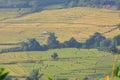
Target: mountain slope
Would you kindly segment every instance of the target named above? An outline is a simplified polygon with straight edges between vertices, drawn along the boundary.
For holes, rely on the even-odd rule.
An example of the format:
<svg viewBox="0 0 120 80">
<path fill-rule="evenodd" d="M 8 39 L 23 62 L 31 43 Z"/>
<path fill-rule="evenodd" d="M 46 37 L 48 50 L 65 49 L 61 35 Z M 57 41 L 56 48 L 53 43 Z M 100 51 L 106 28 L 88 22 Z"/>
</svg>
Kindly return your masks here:
<svg viewBox="0 0 120 80">
<path fill-rule="evenodd" d="M 114 6 L 120 8 L 120 0 L 0 0 L 0 5 L 1 3 L 0 7 L 3 8 L 7 8 L 5 7 L 10 8 L 34 8 L 32 9 L 37 10 L 46 9 L 46 7 L 58 5 L 63 7 L 61 8 L 75 7 L 82 6 L 97 7 L 103 7 L 105 5 L 109 6 L 108 5 L 111 7 Z M 50 8 L 52 9 L 56 8 L 54 7 L 55 8 Z"/>
</svg>

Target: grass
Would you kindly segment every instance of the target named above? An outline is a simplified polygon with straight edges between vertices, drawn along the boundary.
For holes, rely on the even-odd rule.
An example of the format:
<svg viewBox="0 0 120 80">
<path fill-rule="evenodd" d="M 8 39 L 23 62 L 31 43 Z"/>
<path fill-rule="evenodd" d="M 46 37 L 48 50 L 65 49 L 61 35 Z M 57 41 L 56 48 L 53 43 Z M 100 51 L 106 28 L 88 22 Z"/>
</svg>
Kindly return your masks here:
<svg viewBox="0 0 120 80">
<path fill-rule="evenodd" d="M 94 49 L 86 50 L 88 49 L 81 49 L 80 51 L 76 49 L 56 49 L 54 50 L 45 51 L 31 52 L 20 52 L 12 53 L 0 54 L 0 66 L 6 68 L 9 72 L 10 70 L 10 75 L 17 76 L 23 76 L 28 75 L 31 70 L 35 68 L 36 70 L 36 68 L 40 69 L 40 72 L 43 73 L 44 73 L 43 79 L 46 80 L 48 76 L 49 77 L 54 77 L 54 76 L 62 78 L 70 78 L 70 80 L 74 80 L 77 78 L 82 79 L 86 76 L 88 76 L 88 75 L 93 77 L 93 76 L 97 75 L 96 79 L 94 80 L 98 80 L 98 78 L 103 78 L 105 75 L 110 74 L 111 74 L 113 59 L 114 61 L 114 55 L 110 54 L 112 53 L 102 52 L 98 51 Z M 57 61 L 53 61 L 50 56 L 55 52 L 57 52 L 59 56 L 60 59 Z M 43 60 L 43 64 L 42 64 L 39 62 Z M 94 69 L 96 69 L 96 73 L 95 71 Z M 120 61 L 118 62 L 119 64 L 120 62 Z"/>
</svg>

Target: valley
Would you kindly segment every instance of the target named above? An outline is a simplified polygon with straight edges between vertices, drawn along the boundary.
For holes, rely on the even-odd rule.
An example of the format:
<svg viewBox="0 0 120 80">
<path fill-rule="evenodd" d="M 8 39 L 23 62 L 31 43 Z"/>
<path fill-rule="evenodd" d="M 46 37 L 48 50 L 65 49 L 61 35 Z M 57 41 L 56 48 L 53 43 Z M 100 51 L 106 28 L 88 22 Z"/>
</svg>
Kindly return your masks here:
<svg viewBox="0 0 120 80">
<path fill-rule="evenodd" d="M 118 10 L 112 10 L 95 8 L 79 7 L 75 7 L 73 8 L 62 9 L 52 10 L 44 10 L 40 12 L 33 13 L 22 15 L 21 14 L 23 13 L 28 12 L 32 9 L 30 8 L 25 8 L 19 11 L 18 10 L 20 9 L 16 8 L 12 8 L 0 9 L 0 49 L 6 49 L 10 48 L 19 47 L 18 43 L 25 41 L 28 39 L 34 38 L 38 40 L 40 44 L 45 44 L 47 43 L 47 39 L 49 35 L 46 33 L 53 32 L 54 32 L 60 42 L 63 42 L 70 39 L 72 37 L 74 37 L 77 41 L 82 42 L 84 42 L 91 36 L 96 32 L 98 32 L 109 39 L 114 37 L 120 34 L 120 30 L 118 25 L 120 24 L 120 11 Z M 47 51 L 32 51 L 16 52 L 12 52 L 1 54 L 0 55 L 0 67 L 2 67 L 6 69 L 6 70 L 10 72 L 10 76 L 19 78 L 19 80 L 25 80 L 25 77 L 29 75 L 30 72 L 34 69 L 39 69 L 40 72 L 44 74 L 42 77 L 43 80 L 47 80 L 49 78 L 47 77 L 58 78 L 69 78 L 69 80 L 83 80 L 86 76 L 93 80 L 104 80 L 105 75 L 111 75 L 112 69 L 114 62 L 115 55 L 114 55 L 110 52 L 99 51 L 96 49 L 87 49 L 67 48 L 63 48 L 61 49 L 50 49 Z M 51 54 L 56 53 L 58 54 L 58 60 L 56 61 L 51 58 Z M 117 65 L 120 66 L 120 59 L 118 54 L 118 60 Z M 115 77 L 115 80 L 119 80 L 119 79 Z M 120 48 L 119 45 L 118 48 Z"/>
</svg>

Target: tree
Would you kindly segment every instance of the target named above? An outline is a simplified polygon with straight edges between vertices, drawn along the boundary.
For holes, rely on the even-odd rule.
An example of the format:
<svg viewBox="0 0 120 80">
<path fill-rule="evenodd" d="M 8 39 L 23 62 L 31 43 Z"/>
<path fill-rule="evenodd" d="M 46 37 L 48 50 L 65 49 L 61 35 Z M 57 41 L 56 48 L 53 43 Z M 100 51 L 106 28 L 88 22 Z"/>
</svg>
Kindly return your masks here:
<svg viewBox="0 0 120 80">
<path fill-rule="evenodd" d="M 83 80 L 88 80 L 90 79 L 86 76 Z"/>
<path fill-rule="evenodd" d="M 28 45 L 26 42 L 21 42 L 20 44 L 23 51 L 28 51 L 29 50 Z"/>
<path fill-rule="evenodd" d="M 116 42 L 113 40 L 112 40 L 110 45 L 109 48 L 113 53 L 114 54 L 118 52 L 118 50 Z"/>
<path fill-rule="evenodd" d="M 29 50 L 34 51 L 32 50 L 38 51 L 36 50 L 41 50 L 42 47 L 41 46 L 37 40 L 33 38 L 34 39 L 30 39 L 29 38 L 28 43 Z"/>
<path fill-rule="evenodd" d="M 52 59 L 54 60 L 58 60 L 58 54 L 57 53 L 53 53 L 51 56 Z"/>
<path fill-rule="evenodd" d="M 102 41 L 101 41 L 100 45 L 99 50 L 104 51 L 111 51 L 115 53 L 117 53 L 118 52 L 117 45 L 115 40 L 106 39 Z"/>
<path fill-rule="evenodd" d="M 42 47 L 37 40 L 33 38 L 34 39 L 30 39 L 26 42 L 24 42 L 20 43 L 22 47 L 22 50 L 25 51 L 37 51 L 42 50 Z"/>
<path fill-rule="evenodd" d="M 110 46 L 112 41 L 110 39 L 106 39 L 100 42 L 100 47 L 109 47 Z"/>
<path fill-rule="evenodd" d="M 32 12 L 37 12 L 42 10 L 42 6 L 40 4 L 41 1 L 39 0 L 31 0 L 33 1 L 29 1 L 31 2 L 28 4 L 32 6 L 31 11 Z"/>
<path fill-rule="evenodd" d="M 54 33 L 50 33 L 47 41 L 48 48 L 51 49 L 60 48 L 60 44 L 58 40 L 56 40 L 57 38 Z"/>
<path fill-rule="evenodd" d="M 120 35 L 118 35 L 113 38 L 116 42 L 118 46 L 119 44 L 120 46 Z"/>
<path fill-rule="evenodd" d="M 120 10 L 120 1 L 118 1 L 117 4 L 117 9 Z"/>
<path fill-rule="evenodd" d="M 86 48 L 96 48 L 100 46 L 100 42 L 106 39 L 105 37 L 100 34 L 101 33 L 96 32 L 96 34 L 95 32 L 93 36 L 92 36 L 88 39 L 87 39 L 85 44 L 86 46 Z"/>
<path fill-rule="evenodd" d="M 28 77 L 26 77 L 26 80 L 39 80 L 39 77 L 40 79 L 43 75 L 44 74 L 40 74 L 39 70 L 36 69 L 32 70 L 32 71 Z"/>
<path fill-rule="evenodd" d="M 72 37 L 69 41 L 65 41 L 64 44 L 66 48 L 78 48 L 79 46 L 79 41 L 78 43 L 76 39 Z"/>
</svg>

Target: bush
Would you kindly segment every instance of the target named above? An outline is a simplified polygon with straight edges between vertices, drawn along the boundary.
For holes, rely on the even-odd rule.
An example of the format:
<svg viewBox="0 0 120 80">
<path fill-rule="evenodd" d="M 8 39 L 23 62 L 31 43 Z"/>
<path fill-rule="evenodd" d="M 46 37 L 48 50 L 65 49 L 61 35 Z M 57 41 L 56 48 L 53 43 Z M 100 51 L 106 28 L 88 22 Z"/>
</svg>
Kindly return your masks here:
<svg viewBox="0 0 120 80">
<path fill-rule="evenodd" d="M 39 80 L 43 75 L 44 74 L 40 74 L 39 70 L 36 69 L 32 70 L 32 71 L 28 77 L 27 76 L 25 80 Z"/>
</svg>

